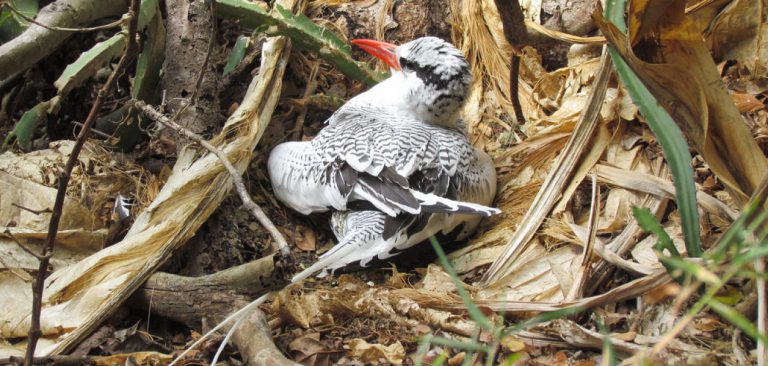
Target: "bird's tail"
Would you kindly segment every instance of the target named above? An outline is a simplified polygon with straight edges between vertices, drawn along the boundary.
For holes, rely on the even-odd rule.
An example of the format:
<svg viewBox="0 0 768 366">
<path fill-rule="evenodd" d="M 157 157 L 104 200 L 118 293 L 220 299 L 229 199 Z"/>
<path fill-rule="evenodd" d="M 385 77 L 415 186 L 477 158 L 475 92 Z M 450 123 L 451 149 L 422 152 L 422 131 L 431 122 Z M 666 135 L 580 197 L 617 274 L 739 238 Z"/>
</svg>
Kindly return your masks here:
<svg viewBox="0 0 768 366">
<path fill-rule="evenodd" d="M 421 212 L 430 213 L 468 214 L 484 216 L 488 217 L 502 212 L 501 210 L 483 205 L 467 202 L 457 201 L 413 190 L 411 192 L 420 204 Z"/>
<path fill-rule="evenodd" d="M 389 251 L 393 245 L 388 242 L 383 238 L 384 226 L 386 215 L 377 211 L 346 211 L 344 212 L 335 212 L 332 219 L 334 232 L 339 239 L 339 243 L 318 258 L 318 261 L 308 268 L 295 275 L 292 279 L 291 283 L 297 283 L 317 273 L 322 277 L 329 271 L 333 271 L 359 260 L 363 266 L 373 257 Z"/>
</svg>

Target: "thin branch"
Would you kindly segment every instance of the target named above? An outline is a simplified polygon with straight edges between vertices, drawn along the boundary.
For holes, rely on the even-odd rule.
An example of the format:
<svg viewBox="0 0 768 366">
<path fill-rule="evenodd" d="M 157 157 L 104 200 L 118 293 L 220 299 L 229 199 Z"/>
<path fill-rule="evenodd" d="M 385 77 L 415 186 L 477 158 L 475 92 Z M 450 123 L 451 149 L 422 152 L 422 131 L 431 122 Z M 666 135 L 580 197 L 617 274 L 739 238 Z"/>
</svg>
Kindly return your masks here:
<svg viewBox="0 0 768 366">
<path fill-rule="evenodd" d="M 132 0 L 130 8 L 127 14 L 129 21 L 126 46 L 117 66 L 99 91 L 97 95 L 69 156 L 64 169 L 59 178 L 57 193 L 50 221 L 46 242 L 43 248 L 42 257 L 33 287 L 33 301 L 30 327 L 28 333 L 28 343 L 25 356 L 24 366 L 32 366 L 36 345 L 41 335 L 40 324 L 43 291 L 48 268 L 58 230 L 68 183 L 91 126 L 96 119 L 102 103 L 105 96 L 109 94 L 116 80 L 121 73 L 136 48 L 136 38 L 138 18 L 140 7 L 140 0 Z"/>
<path fill-rule="evenodd" d="M 91 131 L 92 132 L 97 135 L 103 137 L 107 139 L 111 139 L 113 136 L 99 130 L 92 128 Z M 78 127 L 82 128 L 83 126 L 83 124 L 79 122 L 75 121 L 72 121 L 71 123 Z"/>
<path fill-rule="evenodd" d="M 96 365 L 95 360 L 88 356 L 57 355 L 57 356 L 34 357 L 32 360 L 32 365 L 48 365 L 69 366 Z M 0 358 L 0 365 L 17 365 L 23 361 L 20 357 L 15 357 L 13 356 L 8 358 Z"/>
<path fill-rule="evenodd" d="M 314 63 L 307 82 L 307 83 L 303 97 L 305 100 L 315 92 L 317 88 L 317 75 L 319 68 L 319 63 Z M 308 109 L 305 105 L 300 111 L 299 115 L 296 118 L 294 126 L 291 133 L 294 140 L 301 140 L 302 132 Z"/>
<path fill-rule="evenodd" d="M 523 113 L 522 107 L 519 96 L 519 72 L 521 59 L 517 51 L 511 56 L 510 79 L 510 97 L 515 113 L 518 125 L 522 125 L 526 123 L 525 117 Z"/>
<path fill-rule="evenodd" d="M 99 26 L 93 27 L 73 28 L 52 26 L 41 23 L 27 16 L 8 3 L 9 4 L 4 4 L 10 11 L 17 15 L 26 21 L 52 31 L 73 32 L 88 32 L 105 30 L 114 28 L 119 27 L 123 25 L 125 20 L 124 19 L 120 19 L 110 23 Z"/>
<path fill-rule="evenodd" d="M 4 232 L 4 234 L 8 235 L 19 247 L 27 253 L 31 255 L 41 261 L 46 258 L 36 253 L 18 240 L 8 228 L 6 228 Z"/>
<path fill-rule="evenodd" d="M 500 0 L 494 0 L 502 23 L 503 32 L 508 43 L 512 46 L 513 52 L 511 59 L 510 72 L 510 97 L 518 124 L 525 124 L 525 119 L 519 97 L 519 86 L 520 50 L 528 43 L 526 26 L 525 25 L 523 12 L 518 0 L 507 2 Z"/>
<path fill-rule="evenodd" d="M 39 215 L 45 213 L 50 213 L 53 211 L 49 208 L 47 208 L 40 210 L 36 210 L 22 206 L 14 202 L 11 205 L 20 209 L 27 211 L 36 215 Z"/>
<path fill-rule="evenodd" d="M 207 141 L 199 135 L 192 132 L 170 119 L 166 117 L 149 105 L 141 101 L 136 100 L 133 104 L 149 118 L 184 135 L 202 146 L 217 156 L 231 176 L 237 192 L 246 208 L 250 210 L 253 215 L 259 222 L 270 234 L 274 238 L 275 251 L 286 257 L 290 255 L 290 250 L 287 241 L 261 208 L 253 201 L 248 193 L 241 175 L 231 163 L 225 153 Z"/>
</svg>

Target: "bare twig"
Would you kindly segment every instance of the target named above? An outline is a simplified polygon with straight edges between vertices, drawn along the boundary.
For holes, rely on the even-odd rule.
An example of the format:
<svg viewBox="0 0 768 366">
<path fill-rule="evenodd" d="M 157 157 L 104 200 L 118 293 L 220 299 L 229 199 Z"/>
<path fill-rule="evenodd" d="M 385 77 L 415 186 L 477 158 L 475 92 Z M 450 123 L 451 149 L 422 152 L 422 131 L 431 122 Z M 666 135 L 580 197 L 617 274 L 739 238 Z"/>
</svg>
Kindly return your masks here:
<svg viewBox="0 0 768 366">
<path fill-rule="evenodd" d="M 84 356 L 58 355 L 60 356 L 54 356 L 34 357 L 32 360 L 32 365 L 49 365 L 53 364 L 61 366 L 67 366 L 96 365 L 95 360 L 90 357 Z M 7 358 L 0 358 L 0 365 L 19 365 L 23 360 L 19 357 L 11 357 Z"/>
<path fill-rule="evenodd" d="M 518 124 L 525 124 L 525 118 L 519 98 L 519 83 L 520 51 L 527 43 L 527 33 L 522 10 L 518 0 L 507 2 L 500 0 L 494 0 L 502 22 L 503 30 L 506 39 L 513 49 L 510 68 L 510 98 L 514 109 Z"/>
<path fill-rule="evenodd" d="M 318 62 L 313 65 L 313 66 L 309 76 L 303 97 L 303 99 L 307 99 L 310 95 L 314 94 L 317 87 L 317 75 L 319 68 Z M 308 110 L 305 105 L 301 110 L 299 114 L 296 118 L 294 126 L 292 130 L 292 139 L 299 140 L 301 136 L 301 134 Z"/>
<path fill-rule="evenodd" d="M 128 28 L 126 47 L 117 65 L 97 95 L 69 156 L 64 169 L 59 178 L 57 193 L 50 221 L 46 242 L 44 246 L 38 271 L 33 287 L 33 301 L 30 327 L 28 333 L 28 343 L 26 351 L 24 365 L 28 366 L 32 365 L 36 346 L 41 335 L 40 324 L 40 319 L 43 291 L 49 263 L 58 230 L 68 183 L 91 126 L 95 120 L 105 96 L 109 94 L 117 78 L 122 72 L 136 46 L 135 42 L 140 4 L 140 0 L 132 0 L 127 16 L 130 20 Z"/>
<path fill-rule="evenodd" d="M 589 233 L 583 249 L 583 255 L 581 265 L 571 288 L 566 297 L 566 301 L 572 301 L 583 297 L 585 288 L 587 281 L 590 277 L 592 265 L 592 258 L 595 245 L 599 214 L 601 208 L 600 203 L 600 196 L 596 174 L 592 174 L 592 205 L 589 216 Z"/>
<path fill-rule="evenodd" d="M 18 240 L 8 228 L 6 228 L 4 232 L 4 234 L 8 235 L 19 247 L 27 253 L 31 255 L 41 261 L 47 258 L 36 253 Z"/>
<path fill-rule="evenodd" d="M 91 131 L 92 132 L 97 135 L 98 135 L 107 139 L 111 139 L 113 136 L 99 130 L 92 128 Z M 79 122 L 75 121 L 72 121 L 71 123 L 78 127 L 82 128 L 83 126 L 83 124 Z"/>
<path fill-rule="evenodd" d="M 265 212 L 253 201 L 248 193 L 241 175 L 237 171 L 228 159 L 225 153 L 207 141 L 199 135 L 192 132 L 170 119 L 160 113 L 152 107 L 141 101 L 134 101 L 134 105 L 139 109 L 147 116 L 155 121 L 184 135 L 202 146 L 216 155 L 230 174 L 237 192 L 241 199 L 245 207 L 251 211 L 253 215 L 259 222 L 270 234 L 274 238 L 275 250 L 284 256 L 290 256 L 290 250 L 286 240 L 274 224 L 267 216 Z"/>
<path fill-rule="evenodd" d="M 45 208 L 40 210 L 37 210 L 25 207 L 18 204 L 14 202 L 15 203 L 11 203 L 11 205 L 20 209 L 27 211 L 36 215 L 39 215 L 45 213 L 50 213 L 53 211 L 49 208 Z"/>
<path fill-rule="evenodd" d="M 110 23 L 99 26 L 93 27 L 72 28 L 52 26 L 41 23 L 27 16 L 8 3 L 9 4 L 5 4 L 11 11 L 26 21 L 52 31 L 73 32 L 88 32 L 104 30 L 119 27 L 123 25 L 125 20 L 124 19 L 120 19 Z"/>
</svg>

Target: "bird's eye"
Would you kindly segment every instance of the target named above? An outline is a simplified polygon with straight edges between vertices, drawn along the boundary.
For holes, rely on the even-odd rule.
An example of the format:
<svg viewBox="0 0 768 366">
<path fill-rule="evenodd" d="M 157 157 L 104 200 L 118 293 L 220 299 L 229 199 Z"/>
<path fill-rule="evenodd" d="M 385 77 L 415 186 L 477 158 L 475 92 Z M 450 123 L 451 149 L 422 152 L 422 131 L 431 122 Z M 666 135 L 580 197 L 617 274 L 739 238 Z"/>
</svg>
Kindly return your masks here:
<svg viewBox="0 0 768 366">
<path fill-rule="evenodd" d="M 402 69 L 403 68 L 408 68 L 410 69 L 412 65 L 412 63 L 410 60 L 403 58 L 405 57 L 400 57 L 399 59 L 399 63 Z"/>
</svg>

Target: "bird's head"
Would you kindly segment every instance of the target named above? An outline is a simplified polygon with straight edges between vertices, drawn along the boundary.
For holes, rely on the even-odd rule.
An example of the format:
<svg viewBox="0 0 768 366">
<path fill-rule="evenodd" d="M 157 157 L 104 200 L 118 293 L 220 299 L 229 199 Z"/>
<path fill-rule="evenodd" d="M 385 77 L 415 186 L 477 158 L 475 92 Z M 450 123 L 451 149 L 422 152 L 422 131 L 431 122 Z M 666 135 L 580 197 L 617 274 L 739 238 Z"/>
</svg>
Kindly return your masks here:
<svg viewBox="0 0 768 366">
<path fill-rule="evenodd" d="M 472 79 L 468 63 L 459 50 L 449 43 L 437 37 L 422 37 L 398 46 L 385 42 L 363 39 L 353 40 L 352 43 L 385 62 L 392 69 L 392 76 L 380 84 L 381 94 L 378 98 L 391 98 L 394 104 L 400 104 L 417 118 L 424 122 L 452 127 L 456 125 L 460 110 L 465 102 Z"/>
</svg>

